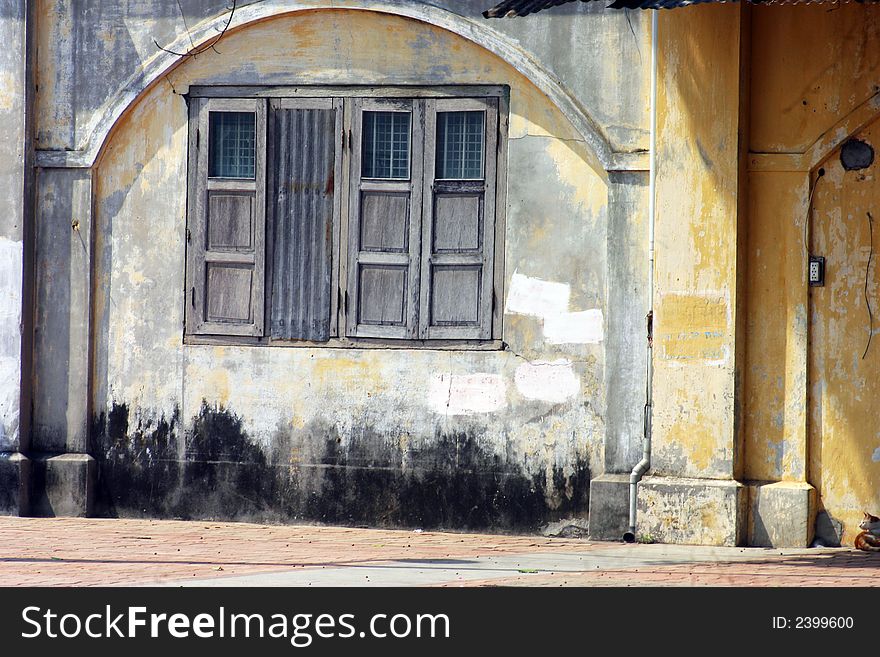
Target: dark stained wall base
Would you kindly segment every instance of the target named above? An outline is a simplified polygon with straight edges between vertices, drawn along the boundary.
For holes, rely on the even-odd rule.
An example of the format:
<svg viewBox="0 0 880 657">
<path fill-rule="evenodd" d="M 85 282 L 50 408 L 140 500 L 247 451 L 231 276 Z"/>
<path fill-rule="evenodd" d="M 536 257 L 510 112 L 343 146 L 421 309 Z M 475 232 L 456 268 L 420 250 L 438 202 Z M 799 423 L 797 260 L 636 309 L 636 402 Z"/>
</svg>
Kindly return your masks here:
<svg viewBox="0 0 880 657">
<path fill-rule="evenodd" d="M 0 515 L 18 515 L 23 516 L 28 515 L 30 508 L 30 484 L 31 460 L 19 452 L 0 452 Z"/>
<path fill-rule="evenodd" d="M 98 474 L 95 514 L 118 517 L 143 516 L 190 519 L 203 518 L 265 522 L 314 521 L 334 524 L 526 532 L 538 531 L 543 524 L 562 518 L 587 515 L 590 473 L 587 462 L 578 462 L 569 476 L 556 467 L 551 475 L 527 476 L 521 467 L 485 450 L 476 435 L 437 433 L 426 447 L 410 447 L 407 452 L 365 429 L 344 443 L 333 427 L 313 427 L 311 432 L 320 456 L 307 463 L 292 459 L 292 450 L 284 436 L 277 436 L 271 448 L 263 448 L 245 435 L 241 419 L 226 409 L 205 405 L 185 429 L 177 412 L 169 419 L 151 423 L 148 431 L 130 421 L 127 406 L 118 405 L 96 420 L 93 432 Z"/>
<path fill-rule="evenodd" d="M 78 453 L 37 453 L 31 455 L 31 495 L 30 514 L 39 517 L 88 517 L 94 514 L 94 494 L 96 475 L 96 462 L 90 455 Z"/>
</svg>

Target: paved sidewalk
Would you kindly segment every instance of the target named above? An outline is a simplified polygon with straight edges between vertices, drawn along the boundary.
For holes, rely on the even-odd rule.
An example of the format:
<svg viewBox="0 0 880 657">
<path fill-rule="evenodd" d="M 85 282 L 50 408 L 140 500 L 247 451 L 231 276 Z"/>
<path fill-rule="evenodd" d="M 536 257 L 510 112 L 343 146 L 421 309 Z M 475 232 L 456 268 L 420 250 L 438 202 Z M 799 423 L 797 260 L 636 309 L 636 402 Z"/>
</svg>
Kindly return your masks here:
<svg viewBox="0 0 880 657">
<path fill-rule="evenodd" d="M 45 519 L 0 517 L 0 586 L 188 585 L 195 586 L 770 586 L 877 586 L 880 555 L 841 549 L 784 550 L 654 545 L 630 545 L 528 536 L 511 536 L 346 528 L 322 526 L 108 519 Z"/>
</svg>

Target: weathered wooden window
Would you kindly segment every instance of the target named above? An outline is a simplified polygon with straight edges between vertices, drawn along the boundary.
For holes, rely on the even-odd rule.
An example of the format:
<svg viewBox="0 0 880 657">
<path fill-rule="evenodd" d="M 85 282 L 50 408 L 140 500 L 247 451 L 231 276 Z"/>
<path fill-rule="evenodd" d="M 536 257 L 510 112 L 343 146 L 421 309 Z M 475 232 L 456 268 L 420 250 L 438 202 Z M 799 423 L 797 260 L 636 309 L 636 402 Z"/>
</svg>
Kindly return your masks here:
<svg viewBox="0 0 880 657">
<path fill-rule="evenodd" d="M 189 333 L 239 336 L 263 336 L 265 259 L 265 101 L 246 99 L 199 99 L 191 104 L 191 117 L 189 197 L 187 327 Z"/>
<path fill-rule="evenodd" d="M 421 200 L 422 188 L 422 104 L 416 100 L 399 100 L 354 99 L 353 140 L 349 205 L 349 228 L 348 335 L 358 337 L 417 338 L 417 329 Z"/>
<path fill-rule="evenodd" d="M 497 125 L 497 99 L 356 100 L 354 104 L 354 145 L 350 199 L 348 332 L 350 336 L 431 339 L 489 339 L 492 335 Z"/>
<path fill-rule="evenodd" d="M 318 343 L 359 339 L 485 341 L 500 336 L 493 323 L 498 275 L 495 263 L 497 174 L 500 130 L 498 96 L 461 97 L 445 92 L 438 98 L 423 90 L 411 98 L 399 91 L 384 98 L 378 88 L 350 98 L 335 92 L 322 97 L 313 90 L 279 90 L 278 95 L 254 88 L 253 97 L 219 98 L 214 90 L 191 99 L 186 333 L 191 335 L 244 336 L 270 341 Z"/>
<path fill-rule="evenodd" d="M 421 272 L 421 294 L 419 334 L 422 339 L 487 339 L 491 337 L 494 275 L 493 260 L 494 251 L 497 123 L 497 99 L 426 99 L 426 135 Z"/>
</svg>

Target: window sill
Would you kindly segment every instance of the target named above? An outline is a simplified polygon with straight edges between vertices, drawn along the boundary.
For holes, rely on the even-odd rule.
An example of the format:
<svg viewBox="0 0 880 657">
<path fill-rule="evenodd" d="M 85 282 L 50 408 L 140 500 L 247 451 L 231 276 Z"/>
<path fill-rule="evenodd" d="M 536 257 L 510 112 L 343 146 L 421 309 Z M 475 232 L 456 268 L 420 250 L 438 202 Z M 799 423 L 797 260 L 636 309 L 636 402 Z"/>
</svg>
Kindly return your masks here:
<svg viewBox="0 0 880 657">
<path fill-rule="evenodd" d="M 506 346 L 502 340 L 400 340 L 377 338 L 332 338 L 326 342 L 275 340 L 269 338 L 199 335 L 184 335 L 184 345 L 235 346 L 286 348 L 337 349 L 337 350 L 368 349 L 423 351 L 504 351 Z"/>
</svg>

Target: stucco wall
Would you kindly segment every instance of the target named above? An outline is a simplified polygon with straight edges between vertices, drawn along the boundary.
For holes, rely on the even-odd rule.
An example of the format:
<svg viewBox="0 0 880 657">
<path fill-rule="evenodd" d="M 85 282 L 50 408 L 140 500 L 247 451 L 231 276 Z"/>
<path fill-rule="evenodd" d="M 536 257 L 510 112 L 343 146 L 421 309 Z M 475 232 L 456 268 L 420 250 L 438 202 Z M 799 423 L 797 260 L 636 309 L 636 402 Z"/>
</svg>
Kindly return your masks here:
<svg viewBox="0 0 880 657">
<path fill-rule="evenodd" d="M 742 367 L 743 270 L 740 245 L 743 235 L 745 187 L 740 163 L 748 128 L 741 111 L 746 85 L 743 79 L 742 54 L 748 39 L 748 7 L 742 4 L 709 3 L 658 13 L 658 69 L 653 354 L 653 438 L 649 472 L 639 485 L 637 530 L 663 542 L 732 545 L 744 542 L 743 522 L 746 500 L 740 479 L 742 466 L 742 426 L 740 422 Z"/>
<path fill-rule="evenodd" d="M 21 375 L 21 359 L 27 350 L 22 348 L 23 334 L 22 330 L 25 259 L 25 206 L 23 202 L 28 178 L 28 145 L 26 137 L 27 81 L 26 34 L 27 11 L 25 2 L 8 2 L 0 10 L 0 38 L 5 45 L 0 55 L 0 452 L 15 452 L 21 445 L 22 396 Z M 29 398 L 25 391 L 25 415 Z"/>
<path fill-rule="evenodd" d="M 658 104 L 658 143 L 655 305 L 654 441 L 651 470 L 662 475 L 731 480 L 738 475 L 737 376 L 737 329 L 739 305 L 738 226 L 742 196 L 739 166 L 741 122 L 739 112 L 741 89 L 740 63 L 742 8 L 716 5 L 687 8 L 661 16 Z"/>
<path fill-rule="evenodd" d="M 546 314 L 606 309 L 607 187 L 569 122 L 531 83 L 496 56 L 453 34 L 409 19 L 358 11 L 315 11 L 268 20 L 228 35 L 219 49 L 185 61 L 149 90 L 116 128 L 100 159 L 95 176 L 94 401 L 94 453 L 99 462 L 99 502 L 107 513 L 287 517 L 413 525 L 532 529 L 557 516 L 585 516 L 590 474 L 602 470 L 605 394 L 603 327 L 591 338 L 558 344 L 543 321 Z M 191 85 L 254 82 L 268 83 L 400 84 L 487 83 L 510 85 L 510 122 L 507 225 L 504 243 L 504 351 L 349 349 L 186 345 L 182 343 L 187 109 L 182 93 Z M 554 300 L 536 280 L 554 284 L 561 297 Z"/>
<path fill-rule="evenodd" d="M 37 0 L 35 9 L 41 23 L 36 33 L 37 55 L 36 80 L 40 90 L 36 100 L 36 147 L 40 149 L 76 149 L 87 141 L 98 117 L 131 78 L 161 54 L 155 43 L 165 46 L 180 42 L 180 49 L 188 50 L 187 25 L 192 32 L 211 19 L 226 18 L 229 3 L 224 0 L 132 0 L 122 3 L 93 0 Z M 454 0 L 420 3 L 387 1 L 367 3 L 354 1 L 333 3 L 334 7 L 352 6 L 383 11 L 427 14 L 429 10 L 490 35 L 500 35 L 525 58 L 536 63 L 563 86 L 593 119 L 597 128 L 617 151 L 647 150 L 649 71 L 645 65 L 650 59 L 646 14 L 607 11 L 598 3 L 574 3 L 542 12 L 525 20 L 485 20 L 480 13 L 492 3 L 481 0 Z M 239 17 L 249 10 L 275 3 L 238 0 Z M 282 2 L 279 11 L 295 11 L 321 2 Z M 427 41 L 416 59 L 432 59 L 435 52 Z"/>
<path fill-rule="evenodd" d="M 864 511 L 880 511 L 880 459 L 876 456 L 879 443 L 876 409 L 880 400 L 874 383 L 878 363 L 874 344 L 862 361 L 869 331 L 865 289 L 873 308 L 878 308 L 876 259 L 869 271 L 869 231 L 866 212 L 877 213 L 873 206 L 876 163 L 865 171 L 842 172 L 837 145 L 851 135 L 866 139 L 876 147 L 877 87 L 878 7 L 853 4 L 829 12 L 820 7 L 756 7 L 753 12 L 750 190 L 749 248 L 749 313 L 746 422 L 746 477 L 764 481 L 808 482 L 818 489 L 820 515 L 816 530 L 823 540 L 851 542 Z M 814 254 L 826 257 L 827 279 L 825 287 L 807 288 L 805 234 Z M 815 186 L 812 212 L 808 212 L 810 190 Z M 827 173 L 817 182 L 819 168 Z"/>
<path fill-rule="evenodd" d="M 815 532 L 827 543 L 851 541 L 863 510 L 877 510 L 877 445 L 875 373 L 871 352 L 861 361 L 870 326 L 863 290 L 875 305 L 876 279 L 869 263 L 867 212 L 871 211 L 873 168 L 843 175 L 838 160 L 840 144 L 851 135 L 869 134 L 878 114 L 876 75 L 877 7 L 852 4 L 831 11 L 819 6 L 722 6 L 712 4 L 661 14 L 658 183 L 653 471 L 640 494 L 641 525 L 665 540 L 709 542 L 715 540 L 743 541 L 755 545 L 805 545 Z M 827 257 L 828 279 L 825 288 L 807 287 L 808 250 Z M 810 213 L 810 193 L 817 189 Z"/>
</svg>

